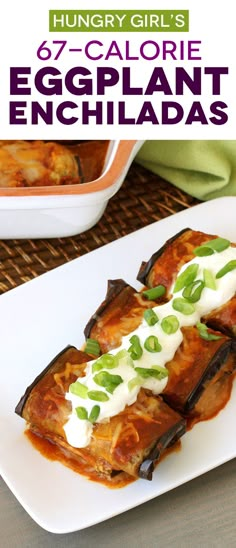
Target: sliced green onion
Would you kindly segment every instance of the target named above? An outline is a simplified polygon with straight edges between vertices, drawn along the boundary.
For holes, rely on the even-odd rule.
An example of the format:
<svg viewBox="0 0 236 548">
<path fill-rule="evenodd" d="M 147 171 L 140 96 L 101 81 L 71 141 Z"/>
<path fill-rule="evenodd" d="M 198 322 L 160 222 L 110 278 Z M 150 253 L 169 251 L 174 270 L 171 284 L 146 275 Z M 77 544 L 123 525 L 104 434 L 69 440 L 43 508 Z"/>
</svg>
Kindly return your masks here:
<svg viewBox="0 0 236 548">
<path fill-rule="evenodd" d="M 76 407 L 75 410 L 78 418 L 82 420 L 87 420 L 88 418 L 88 413 L 86 409 L 87 408 L 82 407 L 78 406 L 80 407 Z"/>
<path fill-rule="evenodd" d="M 173 334 L 178 330 L 179 326 L 179 322 L 178 318 L 174 315 L 170 315 L 165 317 L 164 317 L 161 322 L 161 326 L 163 331 L 167 334 L 169 335 Z"/>
<path fill-rule="evenodd" d="M 157 337 L 153 335 L 149 335 L 151 336 L 147 337 L 144 343 L 144 348 L 149 352 L 155 353 L 156 352 L 160 352 L 162 349 L 162 347 L 159 342 Z"/>
<path fill-rule="evenodd" d="M 230 241 L 227 239 L 220 237 L 218 237 L 208 242 L 208 245 L 217 252 L 221 252 L 230 247 Z"/>
<path fill-rule="evenodd" d="M 144 296 L 149 300 L 154 300 L 164 295 L 166 291 L 166 290 L 165 286 L 161 285 L 161 284 L 157 286 L 147 290 L 143 291 L 142 294 Z"/>
<path fill-rule="evenodd" d="M 96 405 L 94 405 L 93 408 L 92 408 L 90 413 L 88 419 L 91 423 L 95 423 L 97 420 L 100 413 L 100 406 Z"/>
<path fill-rule="evenodd" d="M 88 392 L 88 397 L 92 400 L 103 402 L 105 402 L 109 400 L 109 396 L 104 392 L 103 391 L 99 391 L 93 390 Z"/>
<path fill-rule="evenodd" d="M 102 363 L 105 369 L 112 369 L 117 366 L 117 360 L 116 356 L 108 353 L 101 356 L 100 360 Z"/>
<path fill-rule="evenodd" d="M 185 315 L 190 315 L 194 313 L 195 309 L 194 305 L 183 298 L 177 298 L 173 300 L 172 305 L 173 309 Z"/>
<path fill-rule="evenodd" d="M 129 352 L 125 349 L 121 349 L 115 356 L 115 357 L 117 361 L 117 366 L 118 366 L 120 361 L 124 360 L 125 365 L 132 367 L 133 367 L 133 362 Z"/>
<path fill-rule="evenodd" d="M 194 263 L 190 265 L 177 277 L 173 291 L 174 293 L 179 291 L 190 284 L 195 280 L 199 267 L 199 265 Z"/>
<path fill-rule="evenodd" d="M 92 373 L 98 372 L 99 371 L 103 369 L 103 366 L 101 362 L 99 361 L 101 360 L 99 360 L 95 361 L 92 365 Z"/>
<path fill-rule="evenodd" d="M 117 360 L 118 363 L 119 361 L 119 360 L 129 357 L 130 357 L 127 351 L 128 350 L 123 349 L 119 351 L 118 351 L 115 356 Z"/>
<path fill-rule="evenodd" d="M 205 286 L 205 282 L 202 280 L 195 280 L 193 283 L 186 287 L 185 288 L 182 294 L 185 299 L 190 303 L 194 303 L 199 301 L 201 297 L 201 294 Z"/>
<path fill-rule="evenodd" d="M 69 388 L 69 392 L 84 399 L 88 397 L 87 396 L 88 388 L 83 384 L 78 381 L 72 383 Z"/>
<path fill-rule="evenodd" d="M 117 357 L 111 354 L 108 353 L 103 355 L 93 364 L 92 369 L 92 371 L 93 373 L 102 369 L 112 369 L 116 367 L 118 363 Z"/>
<path fill-rule="evenodd" d="M 157 379 L 160 380 L 168 376 L 168 370 L 163 367 L 159 366 L 154 366 L 151 368 L 149 368 L 135 367 L 135 371 L 142 377 L 146 379 L 152 377 Z"/>
<path fill-rule="evenodd" d="M 194 251 L 195 255 L 200 257 L 205 256 L 209 256 L 214 254 L 214 250 L 210 247 L 204 246 L 200 246 L 194 249 Z"/>
<path fill-rule="evenodd" d="M 200 256 L 206 256 L 211 255 L 215 252 L 221 252 L 228 248 L 230 245 L 230 241 L 226 239 L 219 237 L 206 242 L 194 250 L 195 255 Z"/>
<path fill-rule="evenodd" d="M 131 346 L 128 348 L 128 352 L 130 353 L 132 359 L 135 360 L 139 359 L 142 356 L 143 352 L 142 347 L 141 347 L 139 338 L 137 335 L 133 335 L 129 340 L 131 342 Z"/>
<path fill-rule="evenodd" d="M 100 354 L 100 347 L 99 342 L 95 339 L 89 338 L 86 340 L 85 351 L 89 354 L 91 354 L 97 356 Z"/>
<path fill-rule="evenodd" d="M 137 377 L 134 377 L 128 381 L 128 387 L 129 391 L 130 391 L 137 386 L 141 386 L 142 382 L 143 382 L 141 378 L 139 376 L 135 376 Z"/>
<path fill-rule="evenodd" d="M 205 286 L 206 287 L 213 290 L 216 290 L 216 285 L 215 278 L 211 271 L 207 269 L 204 269 L 203 272 L 203 274 Z"/>
<path fill-rule="evenodd" d="M 226 274 L 230 272 L 235 269 L 236 269 L 236 260 L 231 260 L 221 269 L 217 272 L 216 277 L 218 279 L 222 277 Z"/>
<path fill-rule="evenodd" d="M 158 365 L 152 365 L 152 369 L 156 370 L 157 371 L 165 377 L 169 375 L 169 371 L 165 367 Z"/>
<path fill-rule="evenodd" d="M 144 318 L 148 325 L 151 326 L 155 325 L 158 321 L 159 320 L 157 315 L 152 308 L 145 310 L 144 314 Z"/>
<path fill-rule="evenodd" d="M 222 338 L 220 335 L 216 335 L 212 333 L 209 332 L 207 326 L 204 324 L 200 322 L 197 322 L 196 326 L 199 332 L 200 337 L 204 339 L 205 340 L 211 341 L 212 340 L 218 340 Z"/>
<path fill-rule="evenodd" d="M 106 371 L 101 371 L 95 375 L 93 379 L 96 384 L 105 388 L 109 393 L 113 393 L 117 386 L 123 382 L 122 376 L 118 375 L 113 375 L 109 373 Z"/>
</svg>

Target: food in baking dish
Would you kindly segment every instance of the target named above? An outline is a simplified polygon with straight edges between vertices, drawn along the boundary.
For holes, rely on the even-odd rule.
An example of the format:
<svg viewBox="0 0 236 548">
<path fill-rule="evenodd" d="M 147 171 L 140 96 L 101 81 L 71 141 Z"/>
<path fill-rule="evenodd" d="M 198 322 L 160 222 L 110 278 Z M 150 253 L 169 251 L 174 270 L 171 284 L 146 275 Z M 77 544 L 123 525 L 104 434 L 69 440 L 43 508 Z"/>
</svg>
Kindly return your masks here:
<svg viewBox="0 0 236 548">
<path fill-rule="evenodd" d="M 145 285 L 140 293 L 122 280 L 109 281 L 106 298 L 93 315 L 85 328 L 87 343 L 84 353 L 72 347 L 63 350 L 26 391 L 15 410 L 25 419 L 31 431 L 54 444 L 68 457 L 68 463 L 72 457 L 79 463 L 80 471 L 89 477 L 113 486 L 122 486 L 132 478 L 142 477 L 151 480 L 153 470 L 160 457 L 166 453 L 195 422 L 211 418 L 225 405 L 229 397 L 236 366 L 235 353 L 234 324 L 223 325 L 221 318 L 216 331 L 205 319 L 232 305 L 236 289 L 236 247 L 225 239 L 187 229 L 168 242 L 149 262 L 142 266 L 138 276 Z"/>
<path fill-rule="evenodd" d="M 107 141 L 81 142 L 77 144 L 69 143 L 38 141 L 0 141 L 0 187 L 4 188 L 15 187 L 44 186 L 52 186 L 83 183 L 96 179 L 101 173 L 105 158 L 107 147 Z"/>
</svg>

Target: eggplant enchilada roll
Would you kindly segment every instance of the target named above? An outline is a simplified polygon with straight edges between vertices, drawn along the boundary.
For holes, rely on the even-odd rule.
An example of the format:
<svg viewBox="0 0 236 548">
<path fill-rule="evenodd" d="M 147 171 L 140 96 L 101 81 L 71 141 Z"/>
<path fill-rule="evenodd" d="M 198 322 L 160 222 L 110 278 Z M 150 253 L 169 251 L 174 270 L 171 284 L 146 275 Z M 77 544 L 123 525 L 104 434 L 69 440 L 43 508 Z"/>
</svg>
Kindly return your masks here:
<svg viewBox="0 0 236 548">
<path fill-rule="evenodd" d="M 142 389 L 137 389 L 137 385 L 130 385 L 129 396 L 130 406 L 124 406 L 123 410 L 115 414 L 108 420 L 104 419 L 99 423 L 99 413 L 103 404 L 108 402 L 121 380 L 117 375 L 111 375 L 111 360 L 105 362 L 100 370 L 101 360 L 93 360 L 95 381 L 100 374 L 99 384 L 94 383 L 96 390 L 86 390 L 87 386 L 83 382 L 89 356 L 73 347 L 68 347 L 57 356 L 26 391 L 16 408 L 16 412 L 25 419 L 31 431 L 56 445 L 69 457 L 81 465 L 80 471 L 96 479 L 104 479 L 111 485 L 117 486 L 130 476 L 135 478 L 140 477 L 151 479 L 154 465 L 168 446 L 176 441 L 185 431 L 185 422 L 182 417 L 160 398 Z M 123 355 L 123 369 L 126 365 L 127 358 Z M 135 375 L 130 367 L 131 381 Z"/>
<path fill-rule="evenodd" d="M 175 280 L 181 270 L 182 273 L 185 265 L 190 267 L 186 273 L 184 283 L 188 284 L 189 289 L 186 289 L 186 285 L 182 286 L 184 296 L 189 297 L 188 292 L 197 288 L 198 274 L 194 270 L 194 266 L 200 261 L 200 267 L 202 268 L 201 279 L 205 286 L 213 290 L 217 287 L 217 280 L 221 277 L 223 277 L 230 273 L 234 276 L 236 275 L 235 267 L 236 263 L 235 247 L 235 243 L 231 244 L 229 240 L 186 228 L 167 241 L 158 251 L 153 254 L 149 261 L 142 263 L 137 278 L 141 283 L 150 288 L 154 288 L 161 285 L 165 288 L 165 294 L 169 299 L 176 290 L 175 285 Z M 203 321 L 211 327 L 218 329 L 232 336 L 236 336 L 236 297 L 234 292 L 230 298 L 220 306 L 216 305 L 215 309 L 203 316 Z M 180 279 L 179 287 L 182 285 Z"/>
<path fill-rule="evenodd" d="M 201 322 L 197 322 L 197 326 L 188 326 L 181 329 L 182 340 L 172 359 L 165 363 L 168 374 L 168 382 L 162 393 L 163 398 L 168 402 L 170 406 L 177 410 L 186 417 L 195 417 L 201 420 L 209 418 L 222 408 L 227 399 L 232 380 L 231 375 L 234 371 L 236 366 L 235 357 L 235 350 L 231 339 L 223 333 L 209 328 Z M 124 335 L 131 333 L 132 319 L 135 314 L 134 300 L 129 300 L 129 307 L 120 307 L 120 300 L 110 298 L 110 291 L 108 291 L 107 308 L 105 300 L 92 317 L 85 329 L 86 336 L 96 340 L 102 349 L 106 345 L 106 352 L 120 345 Z M 152 311 L 158 317 L 162 308 L 150 300 L 153 308 L 141 309 L 137 318 L 139 327 L 143 318 L 152 318 Z M 178 320 L 176 315 L 168 315 L 170 324 L 167 328 L 175 332 Z M 121 281 L 114 280 L 109 282 L 109 287 L 116 288 L 118 284 L 121 288 Z M 171 345 L 172 333 L 167 336 L 166 345 Z M 122 287 L 130 292 L 131 288 L 123 282 Z M 156 355 L 157 362 L 161 356 L 161 350 Z M 158 339 L 160 347 L 161 334 Z M 108 331 L 111 325 L 111 333 Z M 115 332 L 115 338 L 111 335 Z"/>
<path fill-rule="evenodd" d="M 137 279 L 144 285 L 148 287 L 153 287 L 161 284 L 166 287 L 167 295 L 170 296 L 170 291 L 174 280 L 181 267 L 187 262 L 194 258 L 194 249 L 211 239 L 217 237 L 197 231 L 193 231 L 191 228 L 185 228 L 169 239 L 168 239 L 164 245 L 153 254 L 147 262 L 143 261 L 138 272 Z"/>
</svg>

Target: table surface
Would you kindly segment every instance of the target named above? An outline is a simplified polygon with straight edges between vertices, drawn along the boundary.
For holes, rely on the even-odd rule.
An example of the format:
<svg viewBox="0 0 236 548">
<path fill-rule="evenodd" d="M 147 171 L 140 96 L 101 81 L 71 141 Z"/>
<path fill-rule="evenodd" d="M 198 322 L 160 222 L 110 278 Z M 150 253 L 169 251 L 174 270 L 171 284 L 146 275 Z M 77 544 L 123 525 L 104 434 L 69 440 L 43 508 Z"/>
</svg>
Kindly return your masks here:
<svg viewBox="0 0 236 548">
<path fill-rule="evenodd" d="M 0 547 L 8 548 L 23 547 L 55 547 L 72 548 L 76 546 L 90 548 L 109 547 L 116 548 L 127 545 L 131 548 L 145 546 L 184 547 L 236 547 L 236 458 L 204 475 L 145 504 L 97 525 L 81 531 L 65 535 L 56 535 L 46 532 L 34 522 L 21 506 L 2 479 L 0 479 Z M 185 194 L 136 164 L 133 164 L 120 191 L 110 201 L 104 216 L 95 227 L 83 234 L 70 238 L 63 238 L 56 240 L 16 240 L 0 241 L 0 293 L 7 291 L 55 267 L 142 227 L 198 203 L 195 199 Z"/>
<path fill-rule="evenodd" d="M 211 548 L 236 547 L 236 524 L 235 520 L 236 510 L 236 458 L 226 464 L 186 484 L 147 503 L 109 520 L 84 530 L 64 535 L 56 535 L 46 532 L 34 522 L 20 505 L 3 481 L 0 481 L 0 526 L 1 536 L 0 545 L 5 548 L 28 548 L 43 547 L 72 548 L 76 547 L 85 548 L 120 548 L 121 546 L 153 548 L 159 546 L 177 548 L 192 548 L 203 547 Z"/>
</svg>

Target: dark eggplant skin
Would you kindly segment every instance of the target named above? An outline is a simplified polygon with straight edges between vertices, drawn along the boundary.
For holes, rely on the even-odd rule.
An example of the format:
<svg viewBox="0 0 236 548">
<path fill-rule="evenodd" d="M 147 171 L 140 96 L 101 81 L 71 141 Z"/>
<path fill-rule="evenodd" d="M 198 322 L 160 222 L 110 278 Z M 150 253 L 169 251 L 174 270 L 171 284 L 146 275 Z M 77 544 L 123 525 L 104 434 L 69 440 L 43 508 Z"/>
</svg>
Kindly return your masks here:
<svg viewBox="0 0 236 548">
<path fill-rule="evenodd" d="M 203 375 L 194 389 L 189 395 L 188 399 L 184 407 L 184 414 L 187 414 L 193 410 L 200 398 L 204 390 L 207 383 L 212 380 L 218 371 L 223 368 L 225 364 L 230 356 L 230 354 L 234 354 L 234 362 L 232 368 L 232 373 L 236 368 L 236 339 L 226 341 L 216 352 L 210 361 L 208 366 Z"/>
<path fill-rule="evenodd" d="M 209 395 L 214 386 L 220 382 L 223 390 L 224 382 L 229 377 L 233 377 L 236 367 L 236 339 L 231 339 L 218 331 L 209 330 L 208 331 L 221 337 L 217 340 L 205 340 L 200 337 L 198 330 L 194 327 L 184 328 L 184 339 L 173 359 L 166 366 L 169 371 L 169 376 L 167 385 L 162 394 L 163 399 L 173 408 L 186 417 L 203 417 L 208 418 L 214 415 L 220 400 L 220 395 L 218 401 L 210 399 Z M 207 393 L 209 401 L 207 404 Z"/>
<path fill-rule="evenodd" d="M 176 240 L 183 234 L 186 232 L 191 230 L 190 228 L 186 227 L 167 240 L 163 246 L 153 254 L 147 262 L 143 261 L 141 265 L 137 276 L 137 280 L 141 283 L 146 286 L 148 286 L 147 279 L 151 269 L 159 257 L 161 257 L 164 252 L 169 245 L 170 245 Z"/>
<path fill-rule="evenodd" d="M 236 355 L 236 337 L 234 337 L 231 341 L 232 348 L 232 352 L 235 352 Z"/>
<path fill-rule="evenodd" d="M 120 293 L 125 289 L 129 287 L 131 292 L 135 293 L 135 289 L 127 284 L 123 279 L 117 279 L 113 280 L 108 280 L 107 285 L 107 290 L 105 298 L 91 317 L 85 327 L 84 331 L 85 339 L 89 338 L 91 333 L 92 329 L 98 320 L 103 314 L 109 304 L 111 304 Z"/>
<path fill-rule="evenodd" d="M 84 332 L 86 338 L 96 339 L 100 346 L 101 353 L 105 353 L 109 351 L 113 348 L 117 348 L 122 342 L 122 336 L 127 335 L 137 328 L 143 318 L 144 311 L 148 308 L 154 307 L 156 303 L 145 298 L 140 291 L 138 292 L 131 286 L 123 280 L 118 279 L 116 280 L 109 280 L 108 285 L 107 293 L 104 300 L 92 316 L 85 328 Z"/>
<path fill-rule="evenodd" d="M 173 426 L 166 432 L 161 436 L 147 458 L 143 461 L 139 468 L 138 476 L 142 479 L 145 479 L 151 482 L 152 478 L 154 469 L 157 462 L 160 458 L 164 451 L 164 450 L 173 445 L 185 434 L 186 430 L 186 420 L 182 419 Z"/>
<path fill-rule="evenodd" d="M 44 369 L 40 373 L 26 389 L 25 392 L 19 401 L 15 408 L 15 413 L 22 417 L 23 415 L 24 408 L 29 397 L 32 391 L 37 385 L 53 367 L 61 357 L 66 353 L 71 350 L 77 351 L 82 363 L 84 363 L 91 360 L 91 356 L 83 352 L 78 350 L 75 346 L 68 345 L 57 354 Z"/>
<path fill-rule="evenodd" d="M 207 324 L 207 325 L 215 330 L 218 330 L 232 337 L 236 337 L 236 294 L 230 300 L 222 306 L 203 317 L 203 322 Z"/>
</svg>

